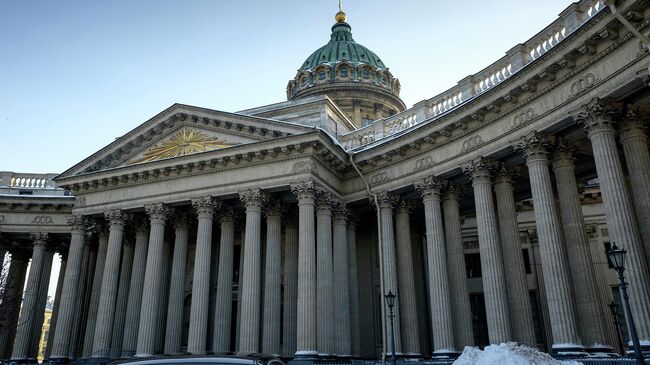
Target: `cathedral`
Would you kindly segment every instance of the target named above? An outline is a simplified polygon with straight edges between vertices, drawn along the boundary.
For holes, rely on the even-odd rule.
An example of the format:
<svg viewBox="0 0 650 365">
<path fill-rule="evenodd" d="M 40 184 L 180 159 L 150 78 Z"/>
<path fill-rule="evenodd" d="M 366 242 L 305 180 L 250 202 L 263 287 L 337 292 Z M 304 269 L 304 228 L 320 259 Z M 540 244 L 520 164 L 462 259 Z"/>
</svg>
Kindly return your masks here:
<svg viewBox="0 0 650 365">
<path fill-rule="evenodd" d="M 648 0 L 579 0 L 560 12 L 558 18 L 530 39 L 505 51 L 504 56 L 440 94 L 407 107 L 400 97 L 400 82 L 379 55 L 357 42 L 344 11 L 336 14 L 329 41 L 306 58 L 286 87 L 287 101 L 232 113 L 181 104 L 172 105 L 60 174 L 52 175 L 0 171 L 0 257 L 7 264 L 4 286 L 0 287 L 0 358 L 12 364 L 36 363 L 53 260 L 61 259 L 44 360 L 54 364 L 82 361 L 102 363 L 121 358 L 230 352 L 262 352 L 305 361 L 375 359 L 394 350 L 400 358 L 454 358 L 465 348 L 513 341 L 554 354 L 621 353 L 629 348 L 628 324 L 633 318 L 641 345 L 650 350 L 650 159 L 647 130 L 650 120 L 650 8 Z M 605 252 L 615 244 L 627 251 L 625 270 L 632 311 L 624 311 L 617 277 Z M 387 307 L 385 295 L 396 294 L 394 305 Z M 392 332 L 389 311 L 395 313 Z"/>
</svg>

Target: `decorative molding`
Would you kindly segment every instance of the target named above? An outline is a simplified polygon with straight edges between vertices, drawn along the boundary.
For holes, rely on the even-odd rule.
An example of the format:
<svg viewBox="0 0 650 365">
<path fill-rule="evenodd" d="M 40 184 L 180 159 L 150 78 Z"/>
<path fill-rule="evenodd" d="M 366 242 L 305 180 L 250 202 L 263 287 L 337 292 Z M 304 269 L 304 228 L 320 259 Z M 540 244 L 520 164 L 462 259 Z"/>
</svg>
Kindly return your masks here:
<svg viewBox="0 0 650 365">
<path fill-rule="evenodd" d="M 294 195 L 299 201 L 304 200 L 311 200 L 312 204 L 315 199 L 315 195 L 316 191 L 315 183 L 311 180 L 301 181 L 290 185 L 291 191 Z"/>
<path fill-rule="evenodd" d="M 477 134 L 463 141 L 461 151 L 461 153 L 465 153 L 471 150 L 473 150 L 477 148 L 483 144 L 483 140 L 481 136 Z"/>
<path fill-rule="evenodd" d="M 537 116 L 533 108 L 529 108 L 524 111 L 514 116 L 511 120 L 509 124 L 509 130 L 515 129 L 525 125 L 533 121 Z"/>
<path fill-rule="evenodd" d="M 210 196 L 206 196 L 204 197 L 199 197 L 191 199 L 191 204 L 194 209 L 199 217 L 203 217 L 207 216 L 212 217 L 214 213 L 214 210 L 218 208 L 219 204 L 214 197 Z"/>
<path fill-rule="evenodd" d="M 170 213 L 170 210 L 162 203 L 154 203 L 156 204 L 145 205 L 145 210 L 150 219 L 151 223 L 162 223 L 167 220 Z"/>
<path fill-rule="evenodd" d="M 217 138 L 208 136 L 207 134 L 195 130 L 185 129 L 181 129 L 168 139 L 162 142 L 157 146 L 151 147 L 148 151 L 144 152 L 142 157 L 127 162 L 127 164 L 134 164 L 162 159 L 182 156 L 195 153 L 230 147 L 235 144 L 229 144 Z"/>
<path fill-rule="evenodd" d="M 51 216 L 45 215 L 41 215 L 43 216 L 35 216 L 31 222 L 31 223 L 38 224 L 54 224 L 53 219 Z"/>
<path fill-rule="evenodd" d="M 112 211 L 105 212 L 104 216 L 111 226 L 116 225 L 120 225 L 124 226 L 125 225 L 128 218 L 128 214 L 125 212 L 121 210 L 110 210 Z"/>
<path fill-rule="evenodd" d="M 291 171 L 292 174 L 313 173 L 311 174 L 318 175 L 318 170 L 317 163 L 313 161 L 309 160 L 310 161 L 299 161 L 293 164 Z"/>
</svg>

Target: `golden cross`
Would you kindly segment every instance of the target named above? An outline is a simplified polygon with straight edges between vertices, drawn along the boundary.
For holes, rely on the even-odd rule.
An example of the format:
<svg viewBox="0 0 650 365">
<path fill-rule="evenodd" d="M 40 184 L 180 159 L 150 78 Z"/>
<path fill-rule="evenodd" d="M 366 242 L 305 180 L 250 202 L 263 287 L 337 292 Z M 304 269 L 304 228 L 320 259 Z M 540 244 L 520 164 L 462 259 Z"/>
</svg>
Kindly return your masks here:
<svg viewBox="0 0 650 365">
<path fill-rule="evenodd" d="M 343 11 L 342 8 L 342 0 L 340 0 L 338 1 L 339 11 L 343 12 L 341 11 Z"/>
</svg>

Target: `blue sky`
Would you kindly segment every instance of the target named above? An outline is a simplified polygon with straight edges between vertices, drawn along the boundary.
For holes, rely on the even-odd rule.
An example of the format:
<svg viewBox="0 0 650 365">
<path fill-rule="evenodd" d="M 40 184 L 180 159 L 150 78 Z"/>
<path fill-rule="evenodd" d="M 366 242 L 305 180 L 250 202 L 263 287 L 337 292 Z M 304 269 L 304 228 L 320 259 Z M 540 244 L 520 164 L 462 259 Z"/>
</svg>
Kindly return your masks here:
<svg viewBox="0 0 650 365">
<path fill-rule="evenodd" d="M 19 172 L 62 172 L 175 102 L 228 111 L 235 111 L 286 100 L 285 90 L 287 82 L 310 53 L 327 42 L 337 9 L 337 0 L 235 1 L 197 0 L 33 1 L 0 1 L 0 126 L 2 133 L 0 148 L 0 169 Z M 376 52 L 401 82 L 403 100 L 409 106 L 449 88 L 462 78 L 478 71 L 499 58 L 515 44 L 524 42 L 554 20 L 572 2 L 556 0 L 532 1 L 511 0 L 495 1 L 452 1 L 430 0 L 348 0 L 343 2 L 355 40 Z"/>
</svg>

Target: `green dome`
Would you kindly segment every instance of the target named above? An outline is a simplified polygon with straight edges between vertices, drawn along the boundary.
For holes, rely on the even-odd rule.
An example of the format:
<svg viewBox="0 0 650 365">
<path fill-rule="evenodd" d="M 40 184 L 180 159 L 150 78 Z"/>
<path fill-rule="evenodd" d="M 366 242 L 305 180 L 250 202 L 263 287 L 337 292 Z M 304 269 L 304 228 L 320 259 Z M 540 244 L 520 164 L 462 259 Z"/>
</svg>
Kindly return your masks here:
<svg viewBox="0 0 650 365">
<path fill-rule="evenodd" d="M 310 55 L 298 71 L 311 70 L 317 66 L 323 64 L 333 65 L 343 61 L 351 62 L 353 65 L 364 64 L 369 64 L 378 70 L 386 68 L 380 58 L 372 51 L 360 44 L 356 43 L 352 37 L 350 24 L 343 22 L 335 24 L 332 28 L 331 40 L 324 46 L 320 48 Z"/>
</svg>

